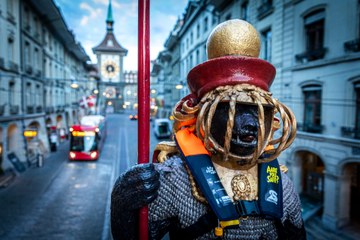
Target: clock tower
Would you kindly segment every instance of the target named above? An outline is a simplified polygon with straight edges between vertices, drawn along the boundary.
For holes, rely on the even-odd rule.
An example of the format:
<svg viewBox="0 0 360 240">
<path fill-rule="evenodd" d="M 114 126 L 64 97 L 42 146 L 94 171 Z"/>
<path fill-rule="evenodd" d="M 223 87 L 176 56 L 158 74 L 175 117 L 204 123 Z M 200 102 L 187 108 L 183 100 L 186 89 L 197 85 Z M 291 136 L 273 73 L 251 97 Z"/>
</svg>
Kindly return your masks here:
<svg viewBox="0 0 360 240">
<path fill-rule="evenodd" d="M 92 49 L 94 53 L 97 57 L 97 61 L 99 72 L 101 77 L 99 87 L 99 96 L 100 104 L 107 104 L 104 106 L 112 106 L 115 111 L 120 110 L 122 106 L 123 98 L 122 94 L 125 82 L 124 78 L 123 67 L 123 59 L 127 54 L 128 50 L 121 46 L 118 41 L 117 41 L 113 32 L 113 28 L 114 22 L 112 14 L 112 9 L 111 0 L 109 2 L 106 23 L 106 34 L 104 38 L 101 43 Z"/>
</svg>

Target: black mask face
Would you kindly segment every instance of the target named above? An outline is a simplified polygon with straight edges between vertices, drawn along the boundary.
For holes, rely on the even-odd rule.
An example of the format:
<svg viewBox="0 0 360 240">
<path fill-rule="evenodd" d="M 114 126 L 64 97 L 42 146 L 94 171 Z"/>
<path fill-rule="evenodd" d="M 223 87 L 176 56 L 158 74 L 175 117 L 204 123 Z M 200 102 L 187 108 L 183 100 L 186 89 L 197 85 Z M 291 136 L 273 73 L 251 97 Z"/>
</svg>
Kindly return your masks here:
<svg viewBox="0 0 360 240">
<path fill-rule="evenodd" d="M 256 105 L 244 104 L 237 103 L 235 109 L 236 113 L 234 119 L 234 123 L 232 131 L 232 138 L 230 144 L 230 151 L 231 153 L 241 157 L 250 155 L 255 151 L 258 144 L 258 130 L 259 126 L 258 119 L 258 108 Z M 214 139 L 219 145 L 224 146 L 227 124 L 229 112 L 229 103 L 225 102 L 218 103 L 218 105 L 213 117 L 210 132 Z M 265 127 L 266 131 L 265 136 L 268 136 L 269 130 L 271 126 L 271 119 L 269 119 L 270 115 L 272 117 L 273 112 L 273 108 L 271 107 L 264 106 L 265 120 Z"/>
</svg>

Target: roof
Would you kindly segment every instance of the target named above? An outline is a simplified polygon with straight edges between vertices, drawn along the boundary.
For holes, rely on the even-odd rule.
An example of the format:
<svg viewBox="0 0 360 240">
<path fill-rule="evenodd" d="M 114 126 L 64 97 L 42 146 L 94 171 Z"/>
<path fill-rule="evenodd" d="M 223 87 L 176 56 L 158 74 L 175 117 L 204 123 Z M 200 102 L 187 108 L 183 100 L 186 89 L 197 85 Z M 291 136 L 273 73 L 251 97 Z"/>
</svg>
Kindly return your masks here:
<svg viewBox="0 0 360 240">
<path fill-rule="evenodd" d="M 92 49 L 94 53 L 102 51 L 107 52 L 118 52 L 123 53 L 126 55 L 128 51 L 128 50 L 121 46 L 116 39 L 113 33 L 111 32 L 107 32 L 107 33 L 105 36 L 105 37 L 100 44 L 93 48 Z"/>
</svg>

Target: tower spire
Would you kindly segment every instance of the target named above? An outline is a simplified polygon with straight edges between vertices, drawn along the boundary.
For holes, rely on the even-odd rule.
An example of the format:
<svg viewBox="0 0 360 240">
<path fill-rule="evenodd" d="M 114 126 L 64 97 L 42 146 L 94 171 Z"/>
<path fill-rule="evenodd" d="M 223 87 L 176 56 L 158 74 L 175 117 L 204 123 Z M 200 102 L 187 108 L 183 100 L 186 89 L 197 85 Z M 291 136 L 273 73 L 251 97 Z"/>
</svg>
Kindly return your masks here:
<svg viewBox="0 0 360 240">
<path fill-rule="evenodd" d="M 107 30 L 108 32 L 112 32 L 113 31 L 113 27 L 114 21 L 112 15 L 112 9 L 111 0 L 109 0 L 108 10 L 106 22 L 107 26 Z"/>
</svg>

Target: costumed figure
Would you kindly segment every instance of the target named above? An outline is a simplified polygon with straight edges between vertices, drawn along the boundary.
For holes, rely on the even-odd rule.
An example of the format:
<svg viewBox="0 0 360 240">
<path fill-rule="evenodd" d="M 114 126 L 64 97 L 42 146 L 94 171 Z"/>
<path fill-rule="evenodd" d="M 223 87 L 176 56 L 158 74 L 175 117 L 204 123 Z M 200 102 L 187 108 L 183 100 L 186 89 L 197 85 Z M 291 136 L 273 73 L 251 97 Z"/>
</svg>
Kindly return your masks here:
<svg viewBox="0 0 360 240">
<path fill-rule="evenodd" d="M 306 235 L 301 215 L 300 201 L 292 183 L 285 173 L 287 167 L 279 166 L 277 158 L 282 151 L 290 146 L 296 135 L 296 120 L 290 109 L 271 96 L 269 88 L 275 76 L 275 68 L 269 62 L 259 59 L 260 43 L 258 32 L 248 23 L 241 20 L 230 20 L 219 25 L 212 31 L 207 42 L 207 52 L 209 60 L 196 66 L 189 72 L 187 79 L 191 94 L 179 101 L 172 112 L 175 119 L 173 130 L 176 141 L 159 143 L 155 150 L 154 157 L 157 163 L 141 164 L 133 167 L 120 176 L 114 186 L 112 194 L 111 213 L 112 232 L 114 239 L 137 239 L 137 227 L 138 209 L 147 204 L 149 208 L 149 239 L 160 239 L 168 232 L 171 239 L 305 239 Z"/>
</svg>

